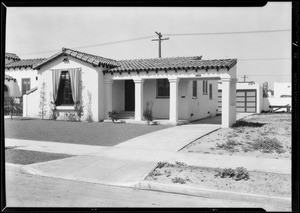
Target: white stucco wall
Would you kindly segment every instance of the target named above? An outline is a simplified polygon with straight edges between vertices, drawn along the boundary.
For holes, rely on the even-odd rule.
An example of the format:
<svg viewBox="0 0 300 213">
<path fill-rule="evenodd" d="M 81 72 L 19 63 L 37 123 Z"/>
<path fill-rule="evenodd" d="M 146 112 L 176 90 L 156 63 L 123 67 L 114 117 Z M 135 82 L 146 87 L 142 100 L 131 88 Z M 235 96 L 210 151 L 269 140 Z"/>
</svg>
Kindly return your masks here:
<svg viewBox="0 0 300 213">
<path fill-rule="evenodd" d="M 283 106 L 289 104 L 292 110 L 292 101 L 291 97 L 283 98 L 267 97 L 268 98 L 263 98 L 263 109 L 264 111 L 268 111 L 269 110 L 269 106 L 271 105 L 275 106 L 273 105 Z M 286 111 L 286 109 L 281 109 L 283 110 L 277 110 L 280 111 Z"/>
<path fill-rule="evenodd" d="M 38 92 L 38 90 L 35 91 L 27 95 L 23 95 L 23 116 L 25 117 L 38 118 L 39 116 L 39 111 L 40 111 L 39 107 L 40 101 L 39 103 L 40 95 Z"/>
<path fill-rule="evenodd" d="M 41 67 L 41 68 L 38 72 L 38 88 L 37 93 L 40 94 L 40 90 L 43 82 L 47 83 L 46 84 L 46 92 L 47 104 L 49 107 L 46 117 L 49 117 L 50 106 L 50 101 L 52 101 L 52 71 L 49 69 L 62 69 L 77 68 L 81 68 L 81 75 L 83 90 L 82 89 L 83 101 L 84 105 L 87 105 L 88 101 L 88 97 L 87 93 L 90 92 L 92 95 L 92 101 L 91 105 L 92 115 L 95 122 L 99 121 L 104 119 L 104 92 L 103 77 L 102 68 L 97 67 L 93 67 L 93 66 L 87 63 L 81 61 L 70 56 L 61 56 L 48 63 Z M 86 110 L 86 106 L 84 109 L 84 115 L 82 118 L 83 121 L 87 115 Z M 69 58 L 69 63 L 62 62 L 65 57 Z"/>
<path fill-rule="evenodd" d="M 281 95 L 291 95 L 291 83 L 284 83 L 274 82 L 274 97 L 276 98 L 280 98 Z"/>
<path fill-rule="evenodd" d="M 9 80 L 9 81 L 5 79 L 5 80 L 4 84 L 6 85 L 8 89 L 8 93 L 7 96 L 12 97 L 20 97 L 21 95 L 20 89 L 18 83 L 13 80 Z"/>
<path fill-rule="evenodd" d="M 18 85 L 19 92 L 21 95 L 22 91 L 22 79 L 25 78 L 30 78 L 30 90 L 38 85 L 38 79 L 35 78 L 38 76 L 37 70 L 34 70 L 30 68 L 19 68 L 15 69 L 9 68 L 11 69 L 5 69 L 5 73 L 10 76 L 16 79 L 16 81 Z"/>
<path fill-rule="evenodd" d="M 188 90 L 189 109 L 188 114 L 188 120 L 195 120 L 205 118 L 211 116 L 215 116 L 217 112 L 218 104 L 218 95 L 217 80 L 208 80 L 208 84 L 207 82 L 208 87 L 208 91 L 207 95 L 203 95 L 203 80 L 197 80 L 197 98 L 193 98 L 192 95 L 192 80 L 189 81 Z M 210 101 L 209 96 L 209 84 L 212 84 L 212 98 Z M 189 115 L 193 112 L 193 116 Z"/>
</svg>

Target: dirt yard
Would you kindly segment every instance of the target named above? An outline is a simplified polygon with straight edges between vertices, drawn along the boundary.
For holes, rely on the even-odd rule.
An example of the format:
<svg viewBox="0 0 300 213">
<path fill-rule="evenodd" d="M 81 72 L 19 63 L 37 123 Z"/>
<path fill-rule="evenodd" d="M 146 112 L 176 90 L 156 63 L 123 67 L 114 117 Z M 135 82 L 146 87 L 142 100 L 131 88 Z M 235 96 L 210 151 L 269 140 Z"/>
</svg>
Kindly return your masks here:
<svg viewBox="0 0 300 213">
<path fill-rule="evenodd" d="M 239 174 L 240 180 L 234 179 L 239 175 L 231 177 L 221 177 L 220 174 L 221 169 L 215 168 L 200 167 L 188 166 L 182 163 L 170 164 L 166 162 L 160 162 L 155 170 L 150 173 L 145 179 L 149 181 L 154 181 L 162 183 L 168 183 L 191 186 L 198 188 L 205 188 L 238 192 L 241 193 L 247 193 L 283 197 L 291 197 L 291 175 L 261 172 L 256 172 L 252 171 L 247 173 L 243 170 Z M 247 179 L 245 174 L 248 174 Z M 230 172 L 226 173 L 230 175 Z"/>
<path fill-rule="evenodd" d="M 195 141 L 188 145 L 180 151 L 185 152 L 197 152 L 205 154 L 237 155 L 272 158 L 291 158 L 291 113 L 275 113 L 273 114 L 257 114 L 250 116 L 238 121 L 232 128 L 226 129 L 220 129 L 205 136 Z"/>
</svg>

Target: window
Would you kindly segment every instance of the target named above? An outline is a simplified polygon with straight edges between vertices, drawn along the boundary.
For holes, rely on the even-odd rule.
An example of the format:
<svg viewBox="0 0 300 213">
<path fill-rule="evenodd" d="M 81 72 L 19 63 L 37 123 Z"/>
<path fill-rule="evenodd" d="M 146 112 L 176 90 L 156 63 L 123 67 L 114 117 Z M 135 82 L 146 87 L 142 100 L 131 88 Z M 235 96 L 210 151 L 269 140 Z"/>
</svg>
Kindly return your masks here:
<svg viewBox="0 0 300 213">
<path fill-rule="evenodd" d="M 30 78 L 23 78 L 22 81 L 22 94 L 23 96 L 26 92 L 26 91 L 30 90 Z"/>
<path fill-rule="evenodd" d="M 72 94 L 70 82 L 70 76 L 68 71 L 62 71 L 60 78 L 60 82 L 58 92 L 56 103 L 57 106 L 64 105 L 73 105 L 74 103 L 72 96 Z"/>
<path fill-rule="evenodd" d="M 207 81 L 205 81 L 207 80 L 203 81 L 203 95 L 207 95 L 208 94 L 207 89 Z"/>
<path fill-rule="evenodd" d="M 209 87 L 209 99 L 212 100 L 212 84 L 210 82 Z"/>
<path fill-rule="evenodd" d="M 191 86 L 193 86 L 192 91 L 192 96 L 193 98 L 197 98 L 197 81 L 193 81 L 193 85 Z"/>
<path fill-rule="evenodd" d="M 169 84 L 168 79 L 157 79 L 157 98 L 169 98 L 170 94 Z"/>
</svg>

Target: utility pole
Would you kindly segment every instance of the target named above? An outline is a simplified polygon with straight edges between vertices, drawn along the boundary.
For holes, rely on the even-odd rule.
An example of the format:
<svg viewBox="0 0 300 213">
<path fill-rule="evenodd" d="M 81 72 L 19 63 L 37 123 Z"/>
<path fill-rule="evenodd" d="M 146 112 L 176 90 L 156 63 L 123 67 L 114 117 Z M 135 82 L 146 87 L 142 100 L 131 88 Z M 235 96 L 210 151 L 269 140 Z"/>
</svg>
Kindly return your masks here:
<svg viewBox="0 0 300 213">
<path fill-rule="evenodd" d="M 152 41 L 158 41 L 159 45 L 159 58 L 161 58 L 161 41 L 165 40 L 169 40 L 169 38 L 162 38 L 162 34 L 160 32 L 156 32 L 156 31 L 154 32 L 158 35 L 158 39 L 152 39 Z"/>
<path fill-rule="evenodd" d="M 246 82 L 246 78 L 248 78 L 248 76 L 244 75 L 243 78 L 244 78 L 244 82 Z"/>
</svg>

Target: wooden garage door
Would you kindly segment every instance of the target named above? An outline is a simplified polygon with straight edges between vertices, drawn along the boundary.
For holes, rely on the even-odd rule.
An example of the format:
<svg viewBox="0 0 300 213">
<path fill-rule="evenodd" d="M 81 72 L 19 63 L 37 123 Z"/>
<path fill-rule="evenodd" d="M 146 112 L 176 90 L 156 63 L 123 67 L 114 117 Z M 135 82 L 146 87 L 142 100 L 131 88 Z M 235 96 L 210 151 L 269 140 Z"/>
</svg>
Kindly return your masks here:
<svg viewBox="0 0 300 213">
<path fill-rule="evenodd" d="M 255 113 L 256 111 L 257 97 L 256 90 L 237 90 L 236 95 L 236 111 L 238 112 L 242 112 Z M 222 109 L 222 90 L 218 90 L 218 112 L 221 113 Z"/>
</svg>

